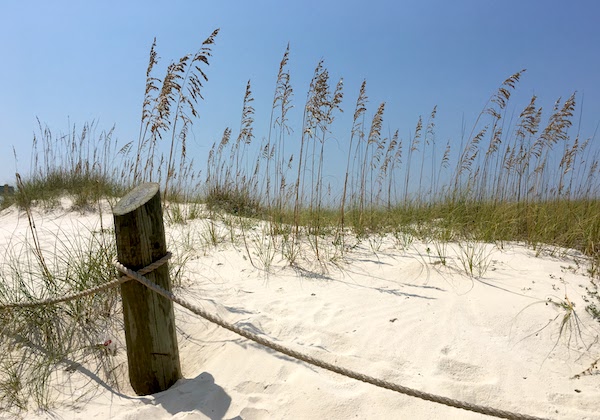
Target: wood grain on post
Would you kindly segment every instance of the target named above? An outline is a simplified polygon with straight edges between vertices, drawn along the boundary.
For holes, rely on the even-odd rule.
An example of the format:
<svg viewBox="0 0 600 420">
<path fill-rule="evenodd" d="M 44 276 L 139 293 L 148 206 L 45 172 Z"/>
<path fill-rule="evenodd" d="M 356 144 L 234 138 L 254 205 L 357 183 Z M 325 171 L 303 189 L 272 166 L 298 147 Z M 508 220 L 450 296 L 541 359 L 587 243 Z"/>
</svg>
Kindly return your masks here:
<svg viewBox="0 0 600 420">
<path fill-rule="evenodd" d="M 171 301 L 154 292 L 135 280 L 122 283 L 121 287 L 130 382 L 137 395 L 146 395 L 166 390 L 182 377 L 178 350 L 173 305 Z M 163 257 L 167 253 L 159 188 L 157 183 L 145 183 L 135 188 L 119 201 L 113 211 L 118 260 L 127 267 L 136 271 Z M 171 291 L 168 264 L 163 265 L 145 277 L 167 290 Z"/>
</svg>

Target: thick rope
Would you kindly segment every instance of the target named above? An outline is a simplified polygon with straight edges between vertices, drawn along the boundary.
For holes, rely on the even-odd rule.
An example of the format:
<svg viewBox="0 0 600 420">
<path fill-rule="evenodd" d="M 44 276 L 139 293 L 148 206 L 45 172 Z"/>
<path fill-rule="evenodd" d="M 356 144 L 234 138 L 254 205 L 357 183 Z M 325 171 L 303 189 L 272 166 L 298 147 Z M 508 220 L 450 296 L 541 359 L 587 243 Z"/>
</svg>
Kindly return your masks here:
<svg viewBox="0 0 600 420">
<path fill-rule="evenodd" d="M 113 263 L 119 271 L 136 280 L 157 293 L 189 310 L 205 319 L 237 334 L 250 340 L 296 359 L 351 378 L 383 388 L 398 392 L 406 395 L 445 405 L 466 410 L 500 418 L 526 420 L 541 420 L 538 417 L 520 414 L 465 402 L 417 390 L 382 380 L 347 369 L 335 365 L 304 354 L 273 342 L 227 322 L 180 298 L 152 282 L 139 273 L 129 269 L 117 261 Z"/>
<path fill-rule="evenodd" d="M 30 308 L 49 305 L 68 301 L 77 299 L 115 287 L 125 282 L 132 280 L 130 276 L 125 275 L 106 283 L 80 292 L 79 292 L 60 297 L 33 302 L 18 302 L 0 305 L 0 310 L 18 308 Z M 169 251 L 165 256 L 158 260 L 139 270 L 140 275 L 148 274 L 164 264 L 171 258 L 172 254 Z"/>
</svg>

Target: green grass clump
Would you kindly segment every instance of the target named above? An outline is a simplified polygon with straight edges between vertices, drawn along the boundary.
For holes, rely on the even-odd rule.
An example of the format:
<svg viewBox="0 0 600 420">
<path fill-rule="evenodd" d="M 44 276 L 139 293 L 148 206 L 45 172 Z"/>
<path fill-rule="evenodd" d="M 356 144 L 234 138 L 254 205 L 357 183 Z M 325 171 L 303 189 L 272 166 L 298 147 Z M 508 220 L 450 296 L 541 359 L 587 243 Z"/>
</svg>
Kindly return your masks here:
<svg viewBox="0 0 600 420">
<path fill-rule="evenodd" d="M 585 308 L 588 313 L 595 319 L 600 323 L 600 295 L 598 289 L 598 287 L 596 283 L 592 281 L 592 284 L 590 288 L 586 288 L 586 295 L 583 295 L 583 299 L 587 304 Z"/>
<path fill-rule="evenodd" d="M 113 130 L 104 131 L 98 136 L 94 136 L 97 128 L 94 122 L 85 124 L 78 134 L 75 126 L 66 134 L 55 138 L 49 128 L 44 126 L 38 121 L 39 134 L 34 135 L 32 155 L 32 167 L 30 175 L 23 178 L 17 173 L 15 193 L 5 205 L 16 204 L 22 209 L 27 209 L 34 205 L 46 208 L 59 207 L 61 197 L 67 197 L 71 199 L 73 209 L 83 211 L 94 209 L 101 199 L 116 197 L 123 193 L 126 185 L 119 175 L 118 156 L 115 150 L 116 142 L 113 138 Z"/>
<path fill-rule="evenodd" d="M 0 411 L 17 415 L 22 410 L 32 407 L 47 409 L 51 407 L 54 398 L 48 385 L 54 372 L 59 369 L 75 370 L 79 361 L 84 361 L 96 369 L 96 374 L 108 384 L 117 385 L 113 361 L 101 344 L 108 334 L 114 334 L 122 328 L 118 292 L 114 289 L 59 304 L 31 307 L 17 307 L 0 310 L 0 330 L 3 338 L 0 347 Z M 56 234 L 54 250 L 43 249 L 38 239 L 38 232 L 29 212 L 30 220 L 30 237 L 22 242 L 11 243 L 11 251 L 5 257 L 0 270 L 0 305 L 11 303 L 30 303 L 49 298 L 61 297 L 66 294 L 101 285 L 113 279 L 117 272 L 109 265 L 116 254 L 113 243 L 102 232 L 89 234 L 87 238 L 78 240 Z"/>
<path fill-rule="evenodd" d="M 29 179 L 22 183 L 14 196 L 13 201 L 22 209 L 36 205 L 48 208 L 57 207 L 61 198 L 66 197 L 71 198 L 73 209 L 82 211 L 94 209 L 95 204 L 103 198 L 116 197 L 122 194 L 123 189 L 112 181 L 92 174 L 81 175 L 64 172 L 47 173 L 44 177 Z"/>
<path fill-rule="evenodd" d="M 216 188 L 210 190 L 204 198 L 203 198 L 209 209 L 213 211 L 223 211 L 238 216 L 247 217 L 251 218 L 267 214 L 262 206 L 260 201 L 248 195 L 247 191 L 239 191 L 235 189 L 220 189 Z"/>
</svg>

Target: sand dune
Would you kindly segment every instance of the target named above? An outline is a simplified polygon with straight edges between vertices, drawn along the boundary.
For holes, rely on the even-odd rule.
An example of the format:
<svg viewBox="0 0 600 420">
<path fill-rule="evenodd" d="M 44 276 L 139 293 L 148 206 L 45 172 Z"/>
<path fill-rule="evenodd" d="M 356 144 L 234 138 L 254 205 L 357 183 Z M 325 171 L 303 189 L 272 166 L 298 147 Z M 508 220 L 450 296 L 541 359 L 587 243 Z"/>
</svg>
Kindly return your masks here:
<svg viewBox="0 0 600 420">
<path fill-rule="evenodd" d="M 243 245 L 224 241 L 213 249 L 202 239 L 206 221 L 202 219 L 166 226 L 169 246 L 177 261 L 186 260 L 181 287 L 174 290 L 179 296 L 218 314 L 224 319 L 301 352 L 371 376 L 435 394 L 518 413 L 558 419 L 599 419 L 600 382 L 597 369 L 589 369 L 600 356 L 600 324 L 585 311 L 586 288 L 591 286 L 584 258 L 576 252 L 540 253 L 519 244 L 472 244 L 484 255 L 488 265 L 481 278 L 467 276 L 462 266 L 460 245 L 448 243 L 446 265 L 442 265 L 431 244 L 415 241 L 402 244 L 390 236 L 359 243 L 338 264 L 308 264 L 292 268 L 276 254 L 268 272 L 252 266 Z M 74 371 L 58 370 L 52 381 L 57 405 L 49 412 L 27 412 L 26 418 L 43 419 L 303 419 L 323 418 L 334 419 L 465 419 L 488 418 L 481 415 L 409 397 L 338 375 L 282 355 L 226 331 L 176 305 L 179 346 L 184 378 L 169 390 L 151 396 L 135 396 L 127 383 L 123 332 L 107 332 L 118 348 L 113 358 L 122 378 L 119 388 L 103 383 L 85 363 Z M 36 213 L 36 222 L 43 245 L 55 250 L 56 234 L 74 237 L 99 230 L 98 214 L 56 210 Z M 27 235 L 27 218 L 13 208 L 0 214 L 0 247 L 15 248 Z M 580 325 L 569 320 L 560 334 L 565 309 L 551 303 L 565 301 L 573 302 Z M 257 242 L 251 242 L 250 253 L 259 261 Z M 103 226 L 109 229 L 113 221 L 109 213 L 104 214 Z"/>
</svg>

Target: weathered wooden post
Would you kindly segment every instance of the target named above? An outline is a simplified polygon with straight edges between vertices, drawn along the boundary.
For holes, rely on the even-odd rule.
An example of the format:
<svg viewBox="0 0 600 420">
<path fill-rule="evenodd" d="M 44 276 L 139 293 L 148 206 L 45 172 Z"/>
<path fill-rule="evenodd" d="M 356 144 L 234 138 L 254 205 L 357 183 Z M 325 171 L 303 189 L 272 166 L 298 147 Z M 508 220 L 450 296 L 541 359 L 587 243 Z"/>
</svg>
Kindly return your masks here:
<svg viewBox="0 0 600 420">
<path fill-rule="evenodd" d="M 130 382 L 137 395 L 146 395 L 166 390 L 182 377 L 178 349 L 174 316 L 173 303 L 134 280 L 122 283 L 121 287 Z M 165 256 L 167 252 L 159 187 L 157 183 L 145 183 L 135 188 L 119 201 L 113 211 L 118 260 L 127 267 L 136 271 Z M 170 291 L 170 282 L 167 263 L 145 276 L 151 281 Z"/>
</svg>

